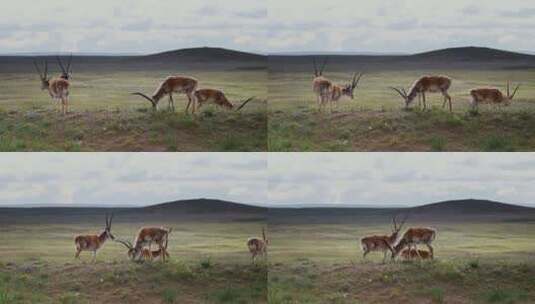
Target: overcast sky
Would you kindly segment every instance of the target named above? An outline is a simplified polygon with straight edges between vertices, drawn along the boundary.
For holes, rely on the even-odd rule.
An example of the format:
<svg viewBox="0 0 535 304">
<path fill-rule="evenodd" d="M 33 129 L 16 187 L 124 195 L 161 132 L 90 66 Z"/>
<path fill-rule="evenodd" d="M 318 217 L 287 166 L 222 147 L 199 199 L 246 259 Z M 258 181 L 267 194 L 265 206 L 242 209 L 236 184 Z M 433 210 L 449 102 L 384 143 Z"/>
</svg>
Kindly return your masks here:
<svg viewBox="0 0 535 304">
<path fill-rule="evenodd" d="M 214 46 L 253 51 L 263 50 L 262 40 L 264 36 L 267 13 L 265 0 L 202 0 L 192 1 L 170 0 L 94 0 L 90 1 L 74 0 L 18 0 L 16 1 L 3 1 L 0 16 L 0 52 L 6 53 L 13 52 L 133 52 L 149 53 L 182 48 L 204 46 Z"/>
<path fill-rule="evenodd" d="M 344 0 L 206 0 L 188 1 L 166 0 L 95 0 L 91 1 L 71 0 L 16 0 L 3 3 L 0 15 L 0 53 L 25 52 L 122 52 L 147 53 L 188 47 L 213 46 L 260 52 L 287 52 L 308 51 L 337 52 L 415 52 L 447 47 L 473 45 L 520 51 L 535 52 L 535 1 L 517 0 L 502 1 L 494 0 L 477 1 L 473 0 L 376 0 L 366 1 Z"/>
<path fill-rule="evenodd" d="M 518 204 L 535 206 L 535 153 L 359 153 L 275 153 L 269 155 L 269 201 L 274 204 L 359 204 L 368 206 L 395 205 L 418 205 L 452 199 L 480 198 Z"/>
<path fill-rule="evenodd" d="M 417 205 L 452 199 L 479 198 L 518 204 L 535 206 L 535 153 L 287 153 L 168 153 L 5 153 L 0 156 L 0 205 L 42 204 L 47 205 L 145 205 L 174 200 L 207 197 L 244 203 L 266 205 L 309 204 L 345 204 L 370 206 Z"/>
<path fill-rule="evenodd" d="M 260 153 L 79 153 L 1 153 L 0 158 L 0 205 L 13 205 L 30 204 L 75 206 L 80 205 L 146 205 L 181 199 L 200 198 L 214 198 L 252 204 L 265 203 L 267 198 L 266 156 Z"/>
</svg>

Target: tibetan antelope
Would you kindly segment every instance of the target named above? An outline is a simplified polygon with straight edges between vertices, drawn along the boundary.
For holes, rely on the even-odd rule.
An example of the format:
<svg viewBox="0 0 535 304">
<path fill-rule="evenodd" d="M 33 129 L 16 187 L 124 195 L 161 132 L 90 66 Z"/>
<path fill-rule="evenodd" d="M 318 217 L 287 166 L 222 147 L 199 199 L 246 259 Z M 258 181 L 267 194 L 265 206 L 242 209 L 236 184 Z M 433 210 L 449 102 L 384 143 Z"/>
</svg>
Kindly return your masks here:
<svg viewBox="0 0 535 304">
<path fill-rule="evenodd" d="M 66 69 L 62 62 L 59 56 L 56 56 L 57 61 L 62 71 L 62 72 L 59 77 L 59 78 L 67 80 L 70 80 L 72 77 L 72 72 L 71 65 L 73 57 L 71 53 Z"/>
<path fill-rule="evenodd" d="M 266 237 L 265 230 L 266 229 L 262 228 L 262 239 L 261 239 L 257 237 L 249 238 L 247 242 L 247 246 L 252 256 L 252 263 L 255 263 L 256 259 L 256 257 L 260 255 L 261 256 L 265 259 L 267 256 L 267 246 L 268 246 L 270 242 Z"/>
<path fill-rule="evenodd" d="M 166 238 L 165 247 L 157 250 L 151 250 L 146 248 L 142 248 L 140 258 L 146 261 L 161 260 L 163 261 L 165 255 L 165 258 L 169 258 L 170 256 L 167 250 L 168 242 L 168 238 Z M 116 238 L 116 241 L 124 245 L 128 250 L 127 254 L 130 259 L 135 260 L 135 251 L 134 247 L 130 241 L 124 241 Z"/>
<path fill-rule="evenodd" d="M 361 245 L 363 252 L 363 258 L 366 258 L 367 254 L 374 251 L 384 252 L 383 264 L 385 262 L 387 257 L 388 252 L 389 250 L 393 256 L 394 250 L 393 246 L 396 244 L 398 238 L 399 232 L 402 228 L 407 218 L 406 216 L 398 227 L 395 215 L 392 219 L 392 232 L 390 236 L 384 235 L 377 236 L 377 235 L 365 237 L 361 239 Z"/>
<path fill-rule="evenodd" d="M 320 70 L 317 69 L 316 63 L 315 59 L 313 60 L 314 68 L 313 90 L 317 98 L 320 112 L 325 105 L 325 104 L 329 103 L 331 113 L 332 111 L 332 103 L 340 100 L 344 95 L 354 100 L 354 91 L 357 87 L 360 80 L 363 74 L 362 73 L 358 74 L 358 78 L 356 72 L 353 76 L 351 83 L 346 84 L 341 86 L 335 84 L 331 81 L 323 76 L 323 71 L 326 65 L 327 59 L 326 58 Z"/>
<path fill-rule="evenodd" d="M 507 106 L 510 104 L 517 92 L 520 86 L 518 84 L 514 90 L 512 96 L 510 93 L 510 84 L 511 83 L 507 82 L 506 92 L 507 94 L 506 96 L 499 90 L 495 88 L 478 88 L 470 90 L 471 99 L 472 97 L 471 104 L 472 108 L 477 111 L 479 104 L 483 103 L 494 104 L 494 105 L 503 104 Z"/>
<path fill-rule="evenodd" d="M 80 253 L 83 251 L 93 251 L 93 263 L 96 259 L 97 252 L 104 244 L 108 238 L 114 240 L 114 237 L 111 232 L 111 226 L 113 218 L 113 212 L 110 218 L 106 214 L 106 226 L 104 230 L 98 235 L 79 235 L 75 237 L 75 245 L 76 249 L 75 258 L 79 258 Z"/>
<path fill-rule="evenodd" d="M 198 104 L 198 108 L 205 104 L 212 103 L 216 105 L 224 108 L 230 110 L 234 109 L 235 105 L 228 100 L 223 92 L 219 90 L 213 89 L 200 89 L 195 91 L 195 97 Z M 239 111 L 249 102 L 255 98 L 253 97 L 245 100 L 234 110 Z M 190 104 L 189 102 L 185 111 L 188 111 Z"/>
<path fill-rule="evenodd" d="M 151 97 L 139 92 L 132 93 L 132 95 L 137 95 L 142 97 L 146 99 L 151 102 L 153 108 L 157 109 L 159 101 L 167 94 L 169 98 L 169 109 L 175 110 L 174 106 L 173 93 L 181 93 L 186 95 L 188 99 L 188 109 L 191 102 L 193 104 L 192 113 L 195 113 L 196 105 L 195 92 L 197 88 L 198 84 L 198 80 L 194 78 L 186 76 L 169 76 L 161 83 Z"/>
<path fill-rule="evenodd" d="M 64 114 L 68 113 L 69 90 L 70 85 L 68 80 L 62 78 L 58 78 L 52 79 L 48 78 L 48 63 L 46 60 L 44 63 L 44 73 L 42 74 L 37 63 L 34 61 L 34 65 L 36 69 L 39 74 L 41 82 L 41 89 L 48 91 L 50 96 L 55 100 L 61 103 L 62 110 L 60 111 Z"/>
<path fill-rule="evenodd" d="M 395 91 L 404 99 L 406 108 L 412 103 L 418 95 L 419 100 L 419 104 L 423 99 L 423 105 L 424 111 L 426 108 L 426 93 L 440 93 L 444 96 L 443 108 L 445 108 L 447 102 L 449 105 L 449 109 L 452 113 L 452 101 L 451 96 L 447 93 L 450 87 L 452 82 L 450 78 L 446 76 L 423 76 L 414 82 L 410 89 L 408 93 L 402 88 L 400 89 L 392 87 L 390 88 Z"/>
<path fill-rule="evenodd" d="M 122 243 L 129 248 L 128 256 L 133 260 L 139 260 L 143 258 L 143 250 L 145 246 L 148 246 L 149 254 L 153 253 L 152 252 L 152 243 L 156 243 L 158 245 L 158 249 L 166 252 L 166 248 L 168 240 L 168 237 L 172 230 L 171 228 L 167 229 L 163 228 L 149 227 L 145 227 L 140 229 L 137 235 L 133 245 L 128 246 Z M 165 262 L 166 256 L 164 253 L 161 260 Z"/>
<path fill-rule="evenodd" d="M 394 253 L 391 258 L 393 259 L 400 254 L 402 250 L 406 247 L 410 250 L 416 249 L 417 256 L 421 258 L 423 257 L 419 255 L 419 253 L 417 246 L 419 244 L 423 244 L 427 246 L 429 250 L 431 258 L 435 257 L 434 256 L 434 251 L 431 243 L 435 240 L 436 236 L 436 230 L 432 228 L 423 228 L 420 227 L 416 228 L 409 228 L 403 235 L 399 242 L 394 247 Z"/>
<path fill-rule="evenodd" d="M 430 251 L 415 249 L 408 250 L 410 249 L 404 249 L 401 253 L 402 258 L 406 260 L 409 260 L 420 257 L 422 259 L 433 259 L 432 253 Z"/>
</svg>

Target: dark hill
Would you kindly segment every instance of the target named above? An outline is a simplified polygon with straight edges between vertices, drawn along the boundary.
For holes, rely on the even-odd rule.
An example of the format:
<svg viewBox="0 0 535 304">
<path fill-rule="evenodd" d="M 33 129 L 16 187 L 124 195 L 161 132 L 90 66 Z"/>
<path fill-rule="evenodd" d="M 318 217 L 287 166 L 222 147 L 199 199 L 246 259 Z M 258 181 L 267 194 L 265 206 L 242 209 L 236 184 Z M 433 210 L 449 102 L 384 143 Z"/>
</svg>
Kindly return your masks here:
<svg viewBox="0 0 535 304">
<path fill-rule="evenodd" d="M 188 62 L 192 63 L 215 62 L 259 62 L 264 61 L 268 58 L 265 56 L 256 54 L 221 48 L 201 47 L 203 48 L 192 48 L 169 51 L 145 56 L 141 56 L 142 59 L 152 61 L 165 61 Z"/>
<path fill-rule="evenodd" d="M 432 214 L 436 215 L 453 214 L 465 215 L 470 214 L 484 215 L 506 213 L 514 213 L 533 212 L 535 209 L 521 206 L 486 200 L 468 199 L 466 200 L 460 200 L 439 202 L 413 208 L 410 209 L 411 212 L 417 214 Z"/>
<path fill-rule="evenodd" d="M 451 48 L 438 50 L 416 54 L 409 56 L 413 59 L 439 60 L 460 61 L 477 61 L 482 62 L 498 60 L 531 60 L 535 59 L 535 56 L 490 48 L 480 47 L 461 47 L 457 48 Z"/>
<path fill-rule="evenodd" d="M 162 213 L 201 214 L 214 213 L 221 214 L 229 213 L 233 214 L 254 213 L 266 212 L 265 208 L 231 202 L 212 199 L 206 199 L 198 199 L 174 201 L 146 207 L 137 210 L 135 211 L 142 212 Z"/>
</svg>

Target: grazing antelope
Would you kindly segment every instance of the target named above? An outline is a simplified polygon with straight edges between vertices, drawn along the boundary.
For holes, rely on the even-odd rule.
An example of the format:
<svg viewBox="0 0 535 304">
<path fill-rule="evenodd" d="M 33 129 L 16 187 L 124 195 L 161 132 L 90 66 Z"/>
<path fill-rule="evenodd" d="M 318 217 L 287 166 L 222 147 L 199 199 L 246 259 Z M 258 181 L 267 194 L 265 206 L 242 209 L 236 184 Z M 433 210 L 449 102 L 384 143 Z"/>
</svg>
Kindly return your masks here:
<svg viewBox="0 0 535 304">
<path fill-rule="evenodd" d="M 329 104 L 331 113 L 332 111 L 332 103 L 340 100 L 342 96 L 347 96 L 352 99 L 354 99 L 354 91 L 357 87 L 360 80 L 363 74 L 361 73 L 357 76 L 356 72 L 353 76 L 351 83 L 346 84 L 342 86 L 334 84 L 333 82 L 326 78 L 322 76 L 325 65 L 326 65 L 327 60 L 326 58 L 320 70 L 317 69 L 316 63 L 315 58 L 313 61 L 314 65 L 314 69 L 313 90 L 317 97 L 320 112 L 327 102 Z"/>
<path fill-rule="evenodd" d="M 194 78 L 186 76 L 169 76 L 161 83 L 151 97 L 139 92 L 132 93 L 133 95 L 137 95 L 143 97 L 149 101 L 150 101 L 154 109 L 157 109 L 158 103 L 165 95 L 169 95 L 169 108 L 173 110 L 175 109 L 174 105 L 174 101 L 172 95 L 174 93 L 180 93 L 185 94 L 188 98 L 188 109 L 190 103 L 193 103 L 192 113 L 194 113 L 196 108 L 196 103 L 195 92 L 197 88 L 198 84 L 198 80 Z"/>
<path fill-rule="evenodd" d="M 164 260 L 164 255 L 166 259 L 167 258 L 171 257 L 170 256 L 167 250 L 168 241 L 167 237 L 166 240 L 164 248 L 161 248 L 157 250 L 151 250 L 146 248 L 142 248 L 140 258 L 151 261 L 161 259 L 159 260 Z M 135 251 L 134 247 L 130 241 L 125 241 L 118 239 L 116 241 L 124 245 L 128 250 L 127 254 L 128 254 L 129 258 L 133 260 L 135 259 Z"/>
<path fill-rule="evenodd" d="M 419 101 L 419 105 L 423 99 L 423 103 L 424 111 L 426 108 L 426 93 L 441 93 L 444 98 L 443 108 L 445 108 L 447 101 L 449 104 L 449 109 L 452 113 L 452 101 L 451 96 L 447 93 L 450 87 L 452 82 L 450 78 L 446 76 L 423 76 L 414 82 L 410 89 L 408 93 L 402 88 L 400 89 L 392 87 L 390 88 L 395 91 L 403 98 L 405 102 L 406 108 L 408 108 L 410 104 L 418 95 Z"/>
<path fill-rule="evenodd" d="M 169 229 L 152 227 L 145 227 L 140 229 L 137 235 L 133 247 L 132 245 L 128 246 L 129 250 L 128 255 L 132 260 L 140 260 L 143 256 L 143 248 L 148 245 L 149 254 L 153 253 L 152 252 L 152 244 L 153 242 L 157 244 L 160 250 L 166 251 L 167 244 L 168 240 L 168 236 L 172 230 L 170 227 Z M 167 255 L 163 254 L 162 257 L 162 261 L 165 261 Z"/>
<path fill-rule="evenodd" d="M 247 246 L 252 256 L 252 263 L 255 263 L 256 259 L 256 258 L 259 254 L 265 258 L 267 257 L 267 246 L 268 246 L 270 242 L 266 237 L 265 230 L 266 229 L 262 228 L 262 239 L 261 239 L 257 237 L 249 238 L 247 242 Z"/>
<path fill-rule="evenodd" d="M 66 69 L 62 62 L 59 56 L 56 56 L 56 58 L 60 67 L 62 71 L 62 72 L 59 77 L 59 78 L 67 80 L 70 80 L 72 77 L 72 72 L 71 65 L 73 57 L 71 53 Z"/>
<path fill-rule="evenodd" d="M 431 243 L 435 240 L 436 236 L 436 230 L 432 228 L 423 228 L 420 227 L 416 228 L 409 228 L 403 235 L 399 242 L 394 247 L 394 253 L 391 258 L 393 259 L 407 246 L 409 251 L 414 247 L 418 256 L 422 258 L 419 254 L 417 247 L 418 244 L 423 244 L 427 246 L 429 250 L 432 259 L 434 256 L 434 251 Z"/>
<path fill-rule="evenodd" d="M 408 250 L 410 249 L 404 249 L 401 253 L 401 255 L 403 259 L 408 260 L 413 259 L 419 257 L 422 259 L 433 259 L 433 255 L 430 251 L 415 249 Z"/>
<path fill-rule="evenodd" d="M 44 73 L 42 74 L 36 62 L 34 60 L 34 65 L 36 69 L 39 74 L 41 82 L 41 90 L 48 90 L 49 94 L 53 99 L 61 102 L 62 109 L 61 111 L 64 115 L 68 112 L 69 90 L 70 85 L 68 80 L 61 78 L 52 79 L 48 78 L 48 64 L 45 60 L 44 67 Z"/>
<path fill-rule="evenodd" d="M 393 247 L 397 241 L 399 232 L 402 228 L 407 218 L 406 216 L 398 227 L 395 215 L 392 219 L 393 226 L 392 229 L 392 233 L 390 236 L 384 235 L 377 236 L 377 235 L 365 237 L 361 239 L 361 245 L 363 252 L 363 258 L 366 258 L 367 254 L 374 251 L 384 252 L 383 264 L 386 260 L 386 259 L 389 250 L 393 256 L 394 252 L 394 248 Z"/>
<path fill-rule="evenodd" d="M 108 238 L 114 240 L 114 236 L 111 233 L 111 226 L 113 218 L 113 212 L 108 220 L 108 215 L 106 215 L 106 226 L 104 230 L 98 235 L 79 235 L 75 237 L 75 243 L 76 249 L 75 258 L 79 258 L 80 253 L 83 251 L 93 251 L 93 263 L 96 259 L 97 252 L 104 244 Z"/>
<path fill-rule="evenodd" d="M 499 90 L 495 88 L 478 88 L 470 90 L 470 94 L 472 98 L 471 103 L 472 108 L 477 111 L 478 105 L 481 103 L 495 104 L 493 105 L 503 104 L 507 106 L 510 104 L 517 92 L 520 86 L 518 84 L 514 90 L 512 96 L 510 93 L 510 84 L 511 83 L 507 82 L 507 97 Z"/>
<path fill-rule="evenodd" d="M 212 103 L 219 106 L 230 110 L 234 109 L 235 106 L 228 100 L 223 92 L 219 90 L 213 89 L 200 89 L 195 91 L 195 98 L 198 103 L 198 109 L 203 105 L 208 103 Z M 242 102 L 240 106 L 236 108 L 236 112 L 240 110 L 249 102 L 255 98 L 252 97 Z M 186 112 L 189 109 L 190 103 L 187 104 Z"/>
</svg>

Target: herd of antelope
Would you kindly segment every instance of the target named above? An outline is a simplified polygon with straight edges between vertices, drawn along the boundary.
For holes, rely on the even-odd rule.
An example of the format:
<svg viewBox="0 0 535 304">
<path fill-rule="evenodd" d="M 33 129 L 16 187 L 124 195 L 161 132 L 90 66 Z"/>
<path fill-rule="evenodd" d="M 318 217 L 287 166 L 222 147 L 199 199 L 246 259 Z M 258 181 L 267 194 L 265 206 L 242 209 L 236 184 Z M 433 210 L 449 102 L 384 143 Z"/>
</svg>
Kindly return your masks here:
<svg viewBox="0 0 535 304">
<path fill-rule="evenodd" d="M 111 227 L 114 215 L 113 212 L 109 218 L 106 214 L 105 228 L 100 234 L 82 235 L 78 235 L 74 237 L 75 249 L 75 258 L 79 258 L 81 252 L 86 251 L 91 252 L 93 256 L 92 261 L 95 262 L 97 253 L 103 246 L 108 239 L 119 243 L 125 246 L 127 250 L 127 257 L 132 261 L 138 262 L 159 260 L 165 262 L 170 256 L 167 250 L 168 246 L 169 236 L 173 228 L 155 227 L 142 227 L 137 233 L 133 243 L 127 240 L 123 240 L 115 237 L 111 232 Z M 252 237 L 247 240 L 246 245 L 252 257 L 252 264 L 256 263 L 257 256 L 267 259 L 267 248 L 269 241 L 266 236 L 264 228 L 262 230 L 262 237 Z M 152 243 L 158 246 L 158 250 L 152 250 Z"/>
<path fill-rule="evenodd" d="M 371 252 L 380 252 L 384 253 L 383 262 L 386 261 L 388 253 L 391 252 L 391 259 L 393 260 L 400 255 L 404 260 L 411 260 L 415 258 L 424 259 L 434 259 L 434 251 L 431 245 L 436 237 L 436 230 L 428 227 L 414 227 L 407 229 L 400 239 L 399 234 L 407 218 L 407 215 L 398 226 L 396 219 L 396 215 L 392 219 L 392 233 L 389 235 L 376 235 L 363 237 L 360 241 L 363 252 L 363 258 L 366 258 L 367 254 Z M 420 244 L 426 245 L 429 251 L 425 250 L 421 250 L 416 247 Z"/>
<path fill-rule="evenodd" d="M 245 100 L 238 106 L 231 102 L 221 90 L 206 88 L 198 88 L 199 84 L 198 80 L 192 77 L 186 76 L 169 76 L 160 84 L 151 97 L 140 92 L 131 93 L 134 95 L 138 95 L 148 100 L 151 104 L 153 109 L 157 110 L 159 101 L 164 97 L 168 95 L 169 109 L 175 111 L 173 94 L 185 94 L 188 99 L 188 101 L 185 111 L 187 114 L 191 105 L 191 113 L 195 114 L 196 110 L 206 104 L 214 104 L 225 109 L 239 111 L 255 97 L 252 97 Z M 71 54 L 66 68 L 58 55 L 56 58 L 62 71 L 58 77 L 52 78 L 48 76 L 48 62 L 44 60 L 44 72 L 43 74 L 36 61 L 32 61 L 40 77 L 42 90 L 47 90 L 52 99 L 61 102 L 61 112 L 64 116 L 68 111 L 70 80 L 72 77 L 72 70 L 71 68 L 72 58 Z"/>
<path fill-rule="evenodd" d="M 426 98 L 426 93 L 441 93 L 444 99 L 443 106 L 444 109 L 448 103 L 450 112 L 453 112 L 452 105 L 452 99 L 448 92 L 453 80 L 449 77 L 440 75 L 425 75 L 416 80 L 409 89 L 408 92 L 403 88 L 389 87 L 402 97 L 406 110 L 418 96 L 419 106 L 421 109 L 423 101 L 423 110 L 427 109 Z M 317 67 L 316 60 L 313 58 L 314 76 L 312 84 L 313 91 L 317 98 L 320 113 L 328 102 L 332 113 L 332 104 L 334 104 L 344 96 L 354 99 L 354 91 L 357 87 L 363 73 L 353 75 L 352 82 L 342 86 L 335 84 L 330 80 L 322 75 L 327 62 L 327 57 L 319 70 Z M 510 82 L 507 82 L 506 89 L 506 95 L 496 88 L 488 87 L 475 88 L 470 91 L 471 100 L 470 105 L 473 111 L 477 111 L 480 104 L 504 105 L 508 107 L 515 96 L 520 86 L 518 84 L 511 95 Z"/>
</svg>

